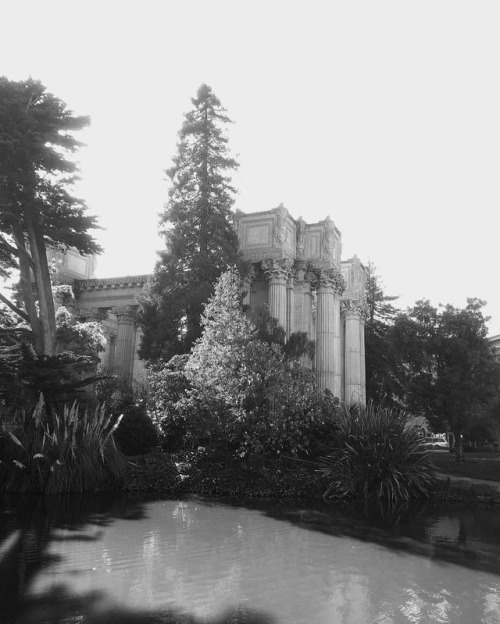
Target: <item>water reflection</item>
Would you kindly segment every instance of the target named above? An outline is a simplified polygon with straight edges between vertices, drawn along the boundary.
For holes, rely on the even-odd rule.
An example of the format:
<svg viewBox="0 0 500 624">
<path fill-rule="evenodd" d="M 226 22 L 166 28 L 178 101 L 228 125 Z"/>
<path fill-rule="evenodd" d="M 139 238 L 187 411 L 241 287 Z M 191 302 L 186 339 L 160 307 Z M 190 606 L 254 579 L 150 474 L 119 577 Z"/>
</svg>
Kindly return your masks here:
<svg viewBox="0 0 500 624">
<path fill-rule="evenodd" d="M 393 509 L 389 514 L 373 508 L 353 508 L 348 510 L 297 508 L 278 505 L 255 508 L 191 501 L 106 500 L 97 497 L 90 499 L 37 499 L 37 503 L 13 498 L 0 512 L 0 588 L 5 616 L 19 622 L 185 622 L 193 624 L 227 622 L 300 624 L 304 622 L 353 624 L 371 622 L 382 624 L 448 622 L 455 624 L 478 622 L 487 624 L 500 621 L 500 511 L 487 508 L 468 508 L 444 511 L 430 506 Z"/>
</svg>

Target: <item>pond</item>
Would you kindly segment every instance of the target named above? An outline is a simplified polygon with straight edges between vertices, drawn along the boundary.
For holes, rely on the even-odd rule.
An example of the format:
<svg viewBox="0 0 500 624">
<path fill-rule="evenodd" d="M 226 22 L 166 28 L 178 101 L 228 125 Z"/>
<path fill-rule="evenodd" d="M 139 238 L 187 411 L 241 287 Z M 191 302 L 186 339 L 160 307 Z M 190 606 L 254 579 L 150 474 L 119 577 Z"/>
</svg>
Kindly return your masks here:
<svg viewBox="0 0 500 624">
<path fill-rule="evenodd" d="M 152 500 L 124 497 L 9 498 L 0 503 L 0 621 L 27 624 L 87 623 L 254 624 L 379 624 L 448 622 L 458 624 L 500 623 L 500 509 L 481 507 L 442 508 L 429 504 L 398 509 L 321 507 L 211 503 L 195 500 Z"/>
</svg>

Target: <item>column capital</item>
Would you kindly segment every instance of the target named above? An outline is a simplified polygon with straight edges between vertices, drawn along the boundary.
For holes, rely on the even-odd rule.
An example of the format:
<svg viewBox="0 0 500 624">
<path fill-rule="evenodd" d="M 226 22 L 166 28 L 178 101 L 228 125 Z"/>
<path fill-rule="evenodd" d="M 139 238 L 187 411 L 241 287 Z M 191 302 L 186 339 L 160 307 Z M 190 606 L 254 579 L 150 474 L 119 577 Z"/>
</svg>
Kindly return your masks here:
<svg viewBox="0 0 500 624">
<path fill-rule="evenodd" d="M 341 301 L 341 310 L 344 315 L 348 318 L 357 318 L 364 323 L 367 315 L 367 306 L 365 301 L 361 299 L 346 299 Z"/>
<path fill-rule="evenodd" d="M 345 281 L 340 271 L 337 268 L 321 269 L 310 267 L 306 275 L 314 289 L 319 290 L 332 290 L 337 294 L 341 295 L 344 291 L 345 287 Z"/>
<path fill-rule="evenodd" d="M 264 260 L 261 262 L 261 266 L 267 279 L 271 281 L 274 280 L 286 280 L 293 271 L 293 262 L 288 259 L 275 260 L 269 259 L 271 260 Z"/>
<path fill-rule="evenodd" d="M 131 323 L 135 322 L 137 313 L 137 306 L 128 305 L 122 306 L 113 307 L 111 311 L 117 317 L 118 321 L 123 322 L 129 322 Z"/>
</svg>

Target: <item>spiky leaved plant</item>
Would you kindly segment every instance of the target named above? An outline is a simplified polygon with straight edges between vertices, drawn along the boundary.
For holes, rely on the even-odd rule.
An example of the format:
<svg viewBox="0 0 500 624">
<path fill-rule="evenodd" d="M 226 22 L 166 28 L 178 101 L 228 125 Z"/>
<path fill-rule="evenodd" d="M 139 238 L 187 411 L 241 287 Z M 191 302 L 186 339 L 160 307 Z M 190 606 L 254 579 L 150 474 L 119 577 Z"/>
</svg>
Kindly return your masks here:
<svg viewBox="0 0 500 624">
<path fill-rule="evenodd" d="M 14 492 L 32 492 L 57 493 L 73 491 L 77 492 L 102 489 L 123 475 L 125 462 L 114 441 L 113 435 L 122 417 L 108 416 L 104 405 L 97 406 L 93 412 L 81 411 L 75 401 L 71 407 L 65 406 L 61 414 L 47 414 L 42 394 L 38 403 L 31 414 L 22 413 L 17 415 L 13 423 L 0 434 L 0 442 L 3 450 L 0 468 L 0 490 Z"/>
<path fill-rule="evenodd" d="M 330 453 L 321 460 L 320 470 L 329 482 L 324 497 L 398 500 L 406 500 L 428 494 L 435 477 L 429 452 L 421 435 L 417 428 L 409 425 L 407 415 L 403 412 L 381 407 L 370 403 L 366 407 L 361 405 L 344 405 L 339 408 L 336 415 L 338 430 L 335 444 Z"/>
</svg>

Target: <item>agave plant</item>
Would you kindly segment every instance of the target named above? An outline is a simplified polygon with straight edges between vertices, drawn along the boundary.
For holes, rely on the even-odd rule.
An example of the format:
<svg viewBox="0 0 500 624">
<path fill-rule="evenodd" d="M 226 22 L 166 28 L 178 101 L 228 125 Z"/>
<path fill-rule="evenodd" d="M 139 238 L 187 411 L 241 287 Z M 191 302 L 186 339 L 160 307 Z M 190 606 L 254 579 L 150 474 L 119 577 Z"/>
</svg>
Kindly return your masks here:
<svg viewBox="0 0 500 624">
<path fill-rule="evenodd" d="M 105 406 L 98 406 L 93 412 L 81 411 L 77 403 L 64 407 L 62 413 L 47 414 L 42 394 L 32 414 L 20 413 L 0 435 L 3 452 L 0 469 L 0 489 L 5 491 L 54 493 L 103 489 L 112 480 L 120 478 L 124 469 L 124 459 L 114 443 L 113 435 L 122 417 L 107 416 Z"/>
<path fill-rule="evenodd" d="M 375 498 L 395 501 L 428 495 L 435 477 L 429 452 L 417 428 L 409 425 L 407 415 L 403 412 L 380 407 L 373 404 L 366 405 L 342 405 L 336 413 L 338 431 L 335 444 L 330 453 L 321 459 L 320 472 L 328 479 L 329 483 L 324 496 L 342 498 Z"/>
</svg>

